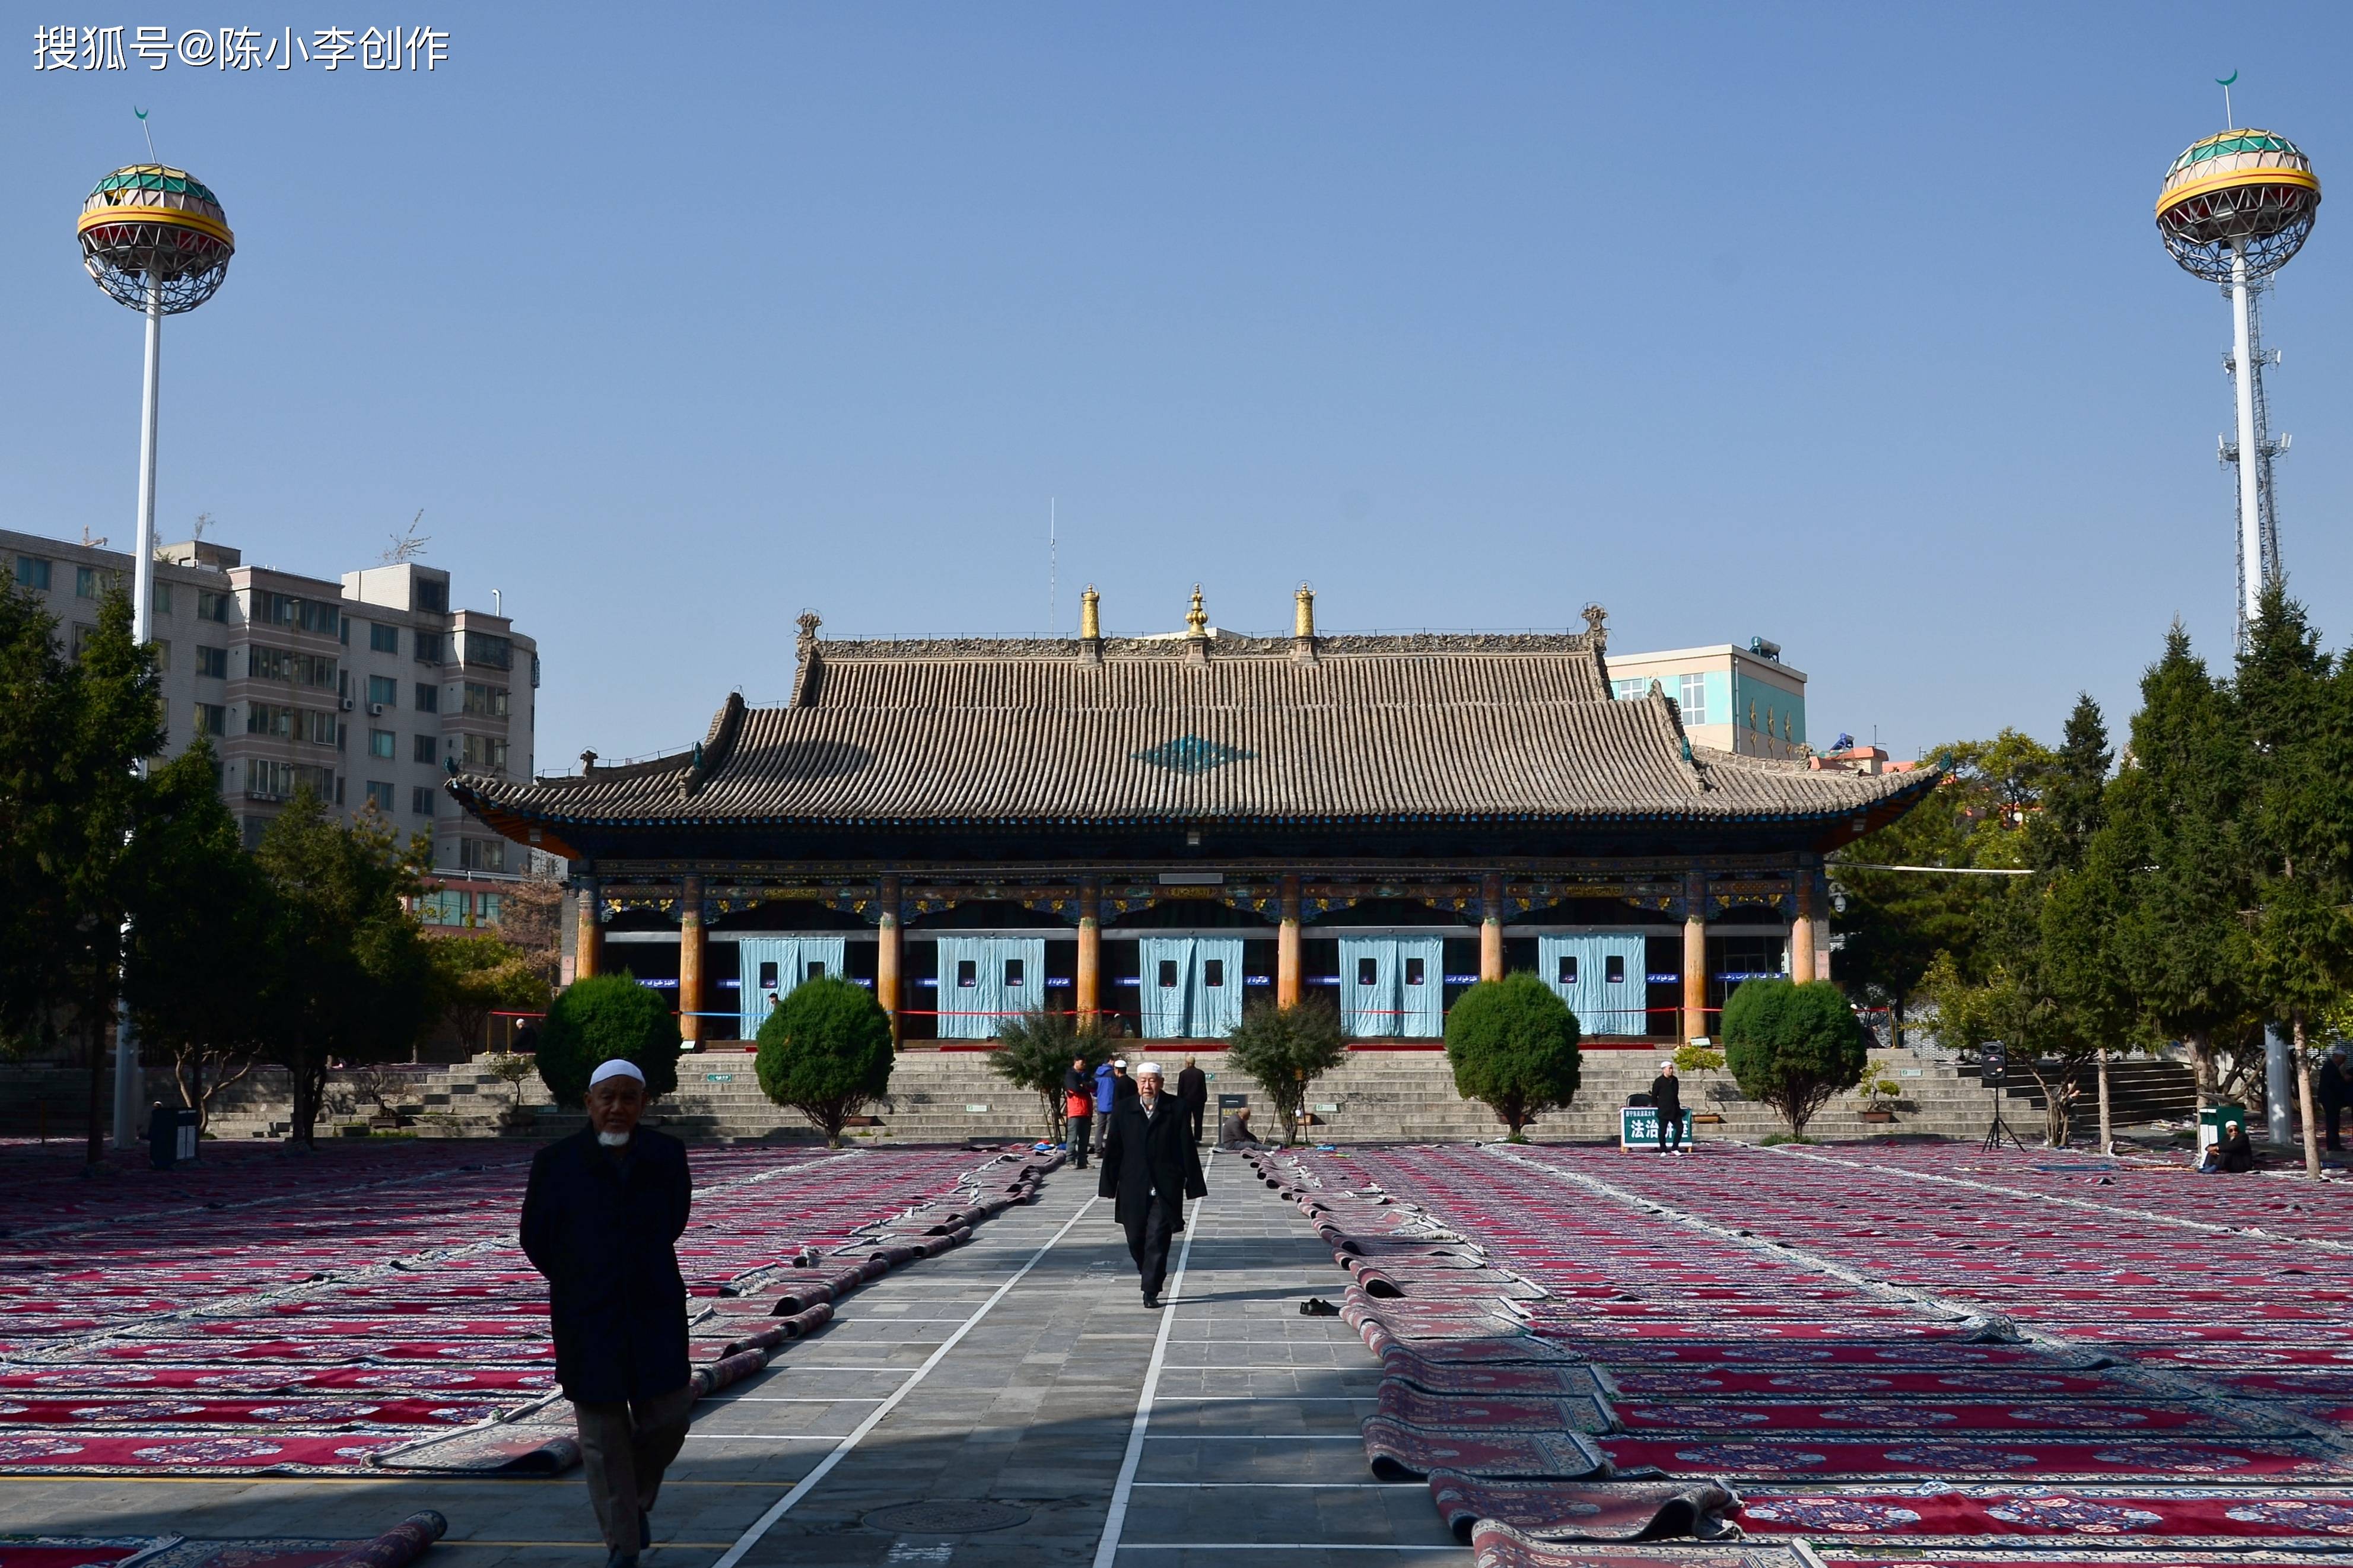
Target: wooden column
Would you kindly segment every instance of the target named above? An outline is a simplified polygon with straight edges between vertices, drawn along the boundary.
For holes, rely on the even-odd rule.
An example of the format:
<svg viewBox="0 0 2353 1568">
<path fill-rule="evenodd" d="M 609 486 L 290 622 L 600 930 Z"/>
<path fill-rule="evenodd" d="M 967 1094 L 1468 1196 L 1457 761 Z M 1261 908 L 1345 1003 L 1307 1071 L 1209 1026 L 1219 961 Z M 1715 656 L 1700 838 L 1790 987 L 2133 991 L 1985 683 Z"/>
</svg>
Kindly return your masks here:
<svg viewBox="0 0 2353 1568">
<path fill-rule="evenodd" d="M 1080 882 L 1077 962 L 1075 983 L 1075 1009 L 1081 1027 L 1098 1019 L 1101 1013 L 1101 955 L 1100 885 L 1094 878 L 1085 878 Z"/>
<path fill-rule="evenodd" d="M 1481 931 L 1480 975 L 1482 982 L 1501 981 L 1504 974 L 1503 880 L 1500 874 L 1491 873 L 1483 877 L 1482 889 L 1482 918 Z"/>
<path fill-rule="evenodd" d="M 1706 1015 L 1707 977 L 1706 969 L 1706 896 L 1704 877 L 1696 874 L 1686 877 L 1685 898 L 1686 914 L 1683 931 L 1682 968 L 1683 1005 L 1683 1037 L 1685 1043 L 1710 1034 Z"/>
<path fill-rule="evenodd" d="M 680 943 L 678 997 L 679 1020 L 682 1040 L 687 1049 L 699 1049 L 705 1034 L 706 1020 L 701 1016 L 705 1005 L 706 941 L 702 910 L 704 885 L 700 876 L 683 878 L 679 903 Z"/>
<path fill-rule="evenodd" d="M 1817 979 L 1816 937 L 1813 911 L 1813 874 L 1810 868 L 1801 868 L 1795 876 L 1796 917 L 1790 928 L 1789 969 L 1792 979 L 1800 984 Z"/>
<path fill-rule="evenodd" d="M 902 1042 L 902 1031 L 901 1016 L 902 939 L 900 914 L 902 894 L 900 879 L 895 877 L 884 877 L 880 887 L 875 994 L 889 1019 L 894 1047 Z"/>
<path fill-rule="evenodd" d="M 1297 874 L 1288 874 L 1282 878 L 1275 1003 L 1280 1006 L 1294 1006 L 1301 1001 L 1303 988 L 1301 941 L 1301 883 Z"/>
<path fill-rule="evenodd" d="M 601 972 L 601 925 L 599 918 L 600 891 L 594 879 L 576 877 L 571 880 L 575 900 L 575 980 L 590 978 Z"/>
</svg>

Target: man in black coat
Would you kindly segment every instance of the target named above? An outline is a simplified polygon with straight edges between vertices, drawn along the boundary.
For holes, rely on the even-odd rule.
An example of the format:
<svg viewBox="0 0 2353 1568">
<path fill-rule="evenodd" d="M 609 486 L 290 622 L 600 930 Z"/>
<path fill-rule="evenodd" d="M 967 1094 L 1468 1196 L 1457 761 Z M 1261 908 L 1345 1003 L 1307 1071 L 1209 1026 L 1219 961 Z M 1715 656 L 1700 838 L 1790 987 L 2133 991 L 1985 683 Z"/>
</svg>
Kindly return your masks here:
<svg viewBox="0 0 2353 1568">
<path fill-rule="evenodd" d="M 674 1248 L 689 1217 L 692 1186 L 681 1142 L 638 1124 L 647 1100 L 641 1071 L 617 1058 L 595 1068 L 586 1099 L 589 1127 L 543 1149 L 533 1162 L 521 1221 L 521 1243 L 534 1267 L 549 1279 L 557 1379 L 575 1408 L 586 1481 L 612 1568 L 630 1568 L 651 1541 L 649 1515 L 664 1473 L 683 1445 L 694 1394 L 690 1374 L 685 1288 Z"/>
<path fill-rule="evenodd" d="M 1098 1195 L 1113 1200 L 1115 1217 L 1125 1230 L 1131 1253 L 1139 1269 L 1145 1306 L 1157 1310 L 1173 1235 L 1184 1228 L 1183 1200 L 1208 1195 L 1198 1155 L 1187 1131 L 1182 1108 L 1162 1090 L 1162 1075 L 1156 1064 L 1144 1063 L 1135 1071 L 1136 1096 L 1115 1102 L 1102 1160 Z"/>
<path fill-rule="evenodd" d="M 1197 1058 L 1188 1057 L 1177 1076 L 1176 1086 L 1176 1097 L 1186 1114 L 1192 1142 L 1198 1147 L 1202 1140 L 1208 1096 L 1208 1079 L 1198 1065 Z"/>
<path fill-rule="evenodd" d="M 1651 1088 L 1652 1102 L 1656 1109 L 1659 1147 L 1662 1154 L 1672 1152 L 1680 1156 L 1684 1152 L 1682 1143 L 1683 1110 L 1680 1101 L 1680 1084 L 1673 1060 L 1664 1061 Z"/>
</svg>

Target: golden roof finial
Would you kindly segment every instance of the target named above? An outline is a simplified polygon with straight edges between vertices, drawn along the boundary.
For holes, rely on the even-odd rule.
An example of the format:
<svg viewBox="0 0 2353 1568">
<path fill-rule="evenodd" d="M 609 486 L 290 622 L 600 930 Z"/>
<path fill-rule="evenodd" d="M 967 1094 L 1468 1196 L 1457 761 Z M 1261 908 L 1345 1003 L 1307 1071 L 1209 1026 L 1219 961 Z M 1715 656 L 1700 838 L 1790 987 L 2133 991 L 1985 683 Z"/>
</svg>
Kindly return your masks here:
<svg viewBox="0 0 2353 1568">
<path fill-rule="evenodd" d="M 1197 582 L 1192 592 L 1190 607 L 1187 616 L 1187 637 L 1205 639 L 1208 635 L 1208 617 L 1205 611 L 1202 586 Z"/>
<path fill-rule="evenodd" d="M 1082 615 L 1080 636 L 1082 639 L 1101 639 L 1099 608 L 1100 596 L 1094 585 L 1089 584 L 1082 595 Z"/>
<path fill-rule="evenodd" d="M 1295 594 L 1294 637 L 1309 638 L 1315 636 L 1314 606 L 1314 595 L 1309 583 L 1302 582 Z"/>
</svg>

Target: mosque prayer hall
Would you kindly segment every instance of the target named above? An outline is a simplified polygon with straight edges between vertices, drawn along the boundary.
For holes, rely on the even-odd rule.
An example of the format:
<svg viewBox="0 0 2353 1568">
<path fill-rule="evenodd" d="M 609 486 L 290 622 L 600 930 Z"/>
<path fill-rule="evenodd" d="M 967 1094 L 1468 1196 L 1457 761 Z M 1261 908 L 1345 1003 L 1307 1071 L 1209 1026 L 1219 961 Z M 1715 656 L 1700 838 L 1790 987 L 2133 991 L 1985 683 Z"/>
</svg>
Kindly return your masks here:
<svg viewBox="0 0 2353 1568">
<path fill-rule="evenodd" d="M 1894 819 L 1936 782 L 1934 769 L 1880 777 L 1694 745 L 1659 685 L 1628 700 L 1612 694 L 1604 610 L 1588 605 L 1582 633 L 1319 636 L 1303 586 L 1290 638 L 1235 636 L 1211 627 L 1198 588 L 1182 634 L 1107 638 L 1090 587 L 1076 638 L 829 640 L 804 613 L 788 700 L 756 710 L 732 694 L 689 752 L 525 783 L 470 772 L 448 781 L 464 807 L 505 837 L 571 860 L 573 974 L 621 972 L 673 994 L 689 1043 L 751 1039 L 778 998 L 812 975 L 842 975 L 872 988 L 903 1044 L 987 1040 L 1030 1009 L 1114 1016 L 1143 1039 L 1216 1040 L 1255 1002 L 1327 997 L 1359 1040 L 1434 1040 L 1464 987 L 1530 969 L 1570 1003 L 1588 1039 L 1663 1040 L 1705 1036 L 1728 988 L 1757 974 L 1827 975 L 1825 853 Z"/>
</svg>

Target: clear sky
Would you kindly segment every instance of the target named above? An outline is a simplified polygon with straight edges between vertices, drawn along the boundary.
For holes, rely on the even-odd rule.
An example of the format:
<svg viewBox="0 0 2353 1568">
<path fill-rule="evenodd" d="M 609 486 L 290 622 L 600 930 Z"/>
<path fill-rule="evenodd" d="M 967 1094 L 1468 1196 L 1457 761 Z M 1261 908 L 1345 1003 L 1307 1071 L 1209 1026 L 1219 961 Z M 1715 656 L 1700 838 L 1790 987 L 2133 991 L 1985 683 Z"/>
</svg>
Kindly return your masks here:
<svg viewBox="0 0 2353 1568">
<path fill-rule="evenodd" d="M 636 754 L 695 740 L 729 688 L 771 701 L 788 689 L 796 614 L 814 607 L 830 633 L 1037 634 L 1048 626 L 1047 509 L 1059 507 L 1061 626 L 1092 580 L 1113 634 L 1176 629 L 1196 579 L 1221 626 L 1287 629 L 1292 587 L 1312 579 L 1325 629 L 1566 627 L 1598 599 L 1622 649 L 1774 637 L 1811 678 L 1810 729 L 1878 736 L 1895 753 L 2013 724 L 2051 739 L 2079 688 L 2123 713 L 2173 616 L 2220 656 L 2232 627 L 2232 498 L 2213 444 L 2231 418 L 2225 302 L 2165 257 L 2150 208 L 2170 157 L 2224 121 L 2214 78 L 2240 69 L 2239 120 L 2293 136 L 2330 188 L 2353 175 L 2353 9 L 2200 5 L 993 5 L 411 7 L 399 20 L 447 28 L 448 61 L 432 72 L 33 71 L 35 23 L 138 26 L 144 12 L 11 5 L 0 274 L 9 302 L 0 442 L 6 525 L 128 543 L 133 522 L 141 323 L 81 276 L 72 222 L 95 178 L 144 154 L 132 105 L 151 109 L 158 153 L 221 193 L 240 249 L 219 297 L 166 329 L 159 531 L 178 539 L 199 511 L 251 561 L 328 576 L 372 561 L 417 510 L 462 604 L 489 607 L 491 587 L 544 654 L 540 763 Z M 2284 556 L 2333 647 L 2352 637 L 2353 212 L 2330 205 L 2269 303 L 2274 423 L 2297 438 L 2279 475 Z M 368 26 L 366 16 L 175 4 L 172 27 Z"/>
</svg>

